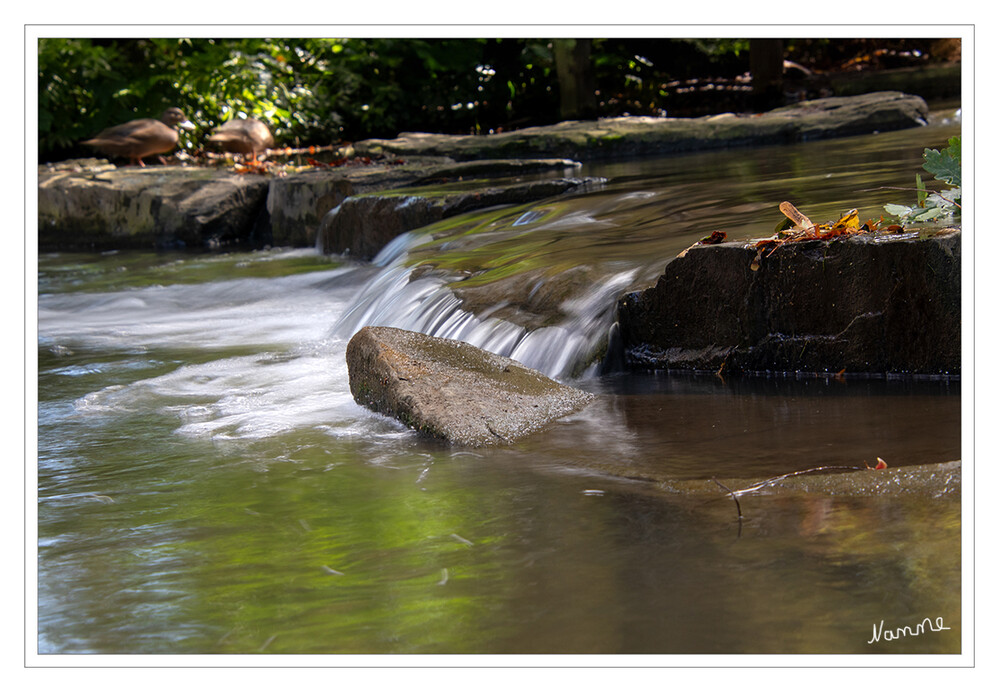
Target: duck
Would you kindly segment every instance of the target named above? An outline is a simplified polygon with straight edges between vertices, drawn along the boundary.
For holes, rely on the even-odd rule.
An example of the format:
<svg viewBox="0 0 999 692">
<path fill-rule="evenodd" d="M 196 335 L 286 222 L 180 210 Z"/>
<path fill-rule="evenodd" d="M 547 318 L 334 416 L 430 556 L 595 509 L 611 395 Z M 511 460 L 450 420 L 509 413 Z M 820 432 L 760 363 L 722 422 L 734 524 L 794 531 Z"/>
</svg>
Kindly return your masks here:
<svg viewBox="0 0 999 692">
<path fill-rule="evenodd" d="M 141 159 L 154 155 L 160 155 L 160 163 L 165 163 L 161 155 L 174 149 L 179 140 L 178 127 L 190 130 L 195 127 L 186 117 L 180 108 L 173 107 L 166 109 L 159 119 L 147 118 L 134 120 L 105 129 L 93 138 L 81 143 L 93 147 L 108 155 L 124 157 L 141 167 L 146 166 Z"/>
<path fill-rule="evenodd" d="M 261 121 L 253 118 L 233 119 L 221 125 L 208 137 L 208 141 L 220 145 L 223 150 L 252 157 L 253 162 L 257 160 L 257 156 L 274 146 L 275 141 L 267 125 Z"/>
</svg>

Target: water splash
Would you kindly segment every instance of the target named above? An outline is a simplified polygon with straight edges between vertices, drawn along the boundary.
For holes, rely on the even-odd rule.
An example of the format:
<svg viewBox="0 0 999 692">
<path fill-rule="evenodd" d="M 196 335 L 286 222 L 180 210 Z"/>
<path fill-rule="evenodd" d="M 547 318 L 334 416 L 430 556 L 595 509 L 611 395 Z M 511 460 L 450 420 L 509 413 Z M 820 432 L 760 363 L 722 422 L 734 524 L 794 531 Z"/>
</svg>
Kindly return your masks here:
<svg viewBox="0 0 999 692">
<path fill-rule="evenodd" d="M 425 241 L 417 232 L 400 235 L 373 262 L 383 267 L 361 290 L 332 329 L 331 335 L 346 340 L 364 326 L 387 326 L 463 341 L 497 354 L 512 358 L 553 378 L 577 377 L 588 365 L 591 372 L 595 368 L 592 360 L 606 338 L 613 322 L 613 309 L 617 296 L 634 280 L 635 270 L 611 274 L 581 294 L 566 300 L 560 307 L 568 317 L 557 325 L 532 330 L 489 315 L 505 306 L 499 303 L 477 315 L 463 309 L 463 302 L 448 286 L 448 280 L 439 276 L 414 277 L 412 267 L 405 266 L 409 250 Z"/>
</svg>

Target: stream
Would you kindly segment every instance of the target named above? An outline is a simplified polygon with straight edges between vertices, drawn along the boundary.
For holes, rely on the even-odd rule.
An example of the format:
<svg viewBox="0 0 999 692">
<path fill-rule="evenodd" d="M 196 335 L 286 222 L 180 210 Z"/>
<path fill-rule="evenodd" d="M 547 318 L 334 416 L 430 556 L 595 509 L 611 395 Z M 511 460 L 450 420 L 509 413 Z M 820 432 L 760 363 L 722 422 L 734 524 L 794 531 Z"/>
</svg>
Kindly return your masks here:
<svg viewBox="0 0 999 692">
<path fill-rule="evenodd" d="M 858 207 L 862 219 L 879 217 L 886 202 L 908 202 L 914 193 L 876 188 L 912 187 L 925 147 L 940 148 L 960 130 L 960 120 L 945 110 L 927 128 L 820 142 L 585 165 L 579 173 L 608 181 L 582 193 L 519 207 L 486 210 L 448 221 L 446 233 L 419 230 L 398 239 L 372 263 L 355 263 L 302 248 L 203 254 L 129 252 L 44 254 L 38 261 L 37 636 L 39 654 L 831 654 L 961 652 L 961 499 L 914 493 L 744 499 L 742 524 L 725 495 L 695 497 L 663 490 L 669 479 L 759 478 L 825 465 L 871 463 L 882 457 L 892 467 L 961 459 L 961 381 L 904 378 L 738 377 L 667 373 L 604 373 L 586 358 L 610 329 L 617 295 L 653 283 L 668 259 L 714 230 L 745 238 L 770 236 L 785 198 L 818 222 Z M 513 358 L 600 396 L 597 404 L 514 446 L 471 450 L 443 445 L 355 404 L 349 392 L 344 352 L 350 336 L 365 324 L 387 324 L 462 339 Z M 530 331 L 502 319 L 504 304 L 472 316 L 436 274 L 411 281 L 412 263 L 430 258 L 457 272 L 470 260 L 501 278 L 517 271 L 591 268 L 584 286 L 565 302 L 562 321 Z M 949 629 L 871 643 L 873 626 L 912 626 L 939 617 Z"/>
</svg>

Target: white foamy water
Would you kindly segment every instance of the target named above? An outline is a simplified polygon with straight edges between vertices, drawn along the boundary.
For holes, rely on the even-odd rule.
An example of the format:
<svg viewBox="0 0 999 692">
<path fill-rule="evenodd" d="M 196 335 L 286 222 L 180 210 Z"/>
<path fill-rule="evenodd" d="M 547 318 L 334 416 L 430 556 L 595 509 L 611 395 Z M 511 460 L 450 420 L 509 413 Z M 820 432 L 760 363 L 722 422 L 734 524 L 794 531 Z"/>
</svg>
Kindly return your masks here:
<svg viewBox="0 0 999 692">
<path fill-rule="evenodd" d="M 344 355 L 346 340 L 328 337 L 329 326 L 339 318 L 357 286 L 348 279 L 340 287 L 327 285 L 351 270 L 343 269 L 276 278 L 234 280 L 191 285 L 158 286 L 112 293 L 47 295 L 39 297 L 39 337 L 53 352 L 71 354 L 78 349 L 156 356 L 176 349 L 187 363 L 166 374 L 121 385 L 112 385 L 86 394 L 75 401 L 76 411 L 86 415 L 113 415 L 154 410 L 177 416 L 179 434 L 220 440 L 262 438 L 294 429 L 321 429 L 337 437 L 397 432 L 399 426 L 358 406 L 350 395 Z M 234 350 L 252 352 L 247 355 L 223 355 Z M 209 357 L 218 350 L 220 358 Z"/>
<path fill-rule="evenodd" d="M 39 297 L 38 320 L 39 336 L 68 348 L 79 347 L 120 349 L 165 348 L 174 347 L 207 349 L 257 345 L 296 345 L 323 338 L 329 326 L 342 312 L 352 289 L 328 290 L 322 284 L 350 270 L 339 269 L 277 278 L 254 278 L 189 285 L 181 284 L 143 288 L 112 293 L 84 293 L 45 295 Z"/>
<path fill-rule="evenodd" d="M 175 415 L 179 423 L 177 432 L 185 436 L 210 438 L 215 440 L 260 439 L 295 430 L 316 429 L 335 437 L 362 437 L 398 431 L 400 425 L 369 412 L 356 404 L 350 395 L 343 343 L 317 342 L 308 349 L 297 348 L 285 353 L 267 352 L 256 355 L 224 358 L 199 364 L 185 365 L 165 375 L 138 381 L 126 386 L 112 386 L 85 395 L 74 402 L 78 411 L 85 414 L 111 414 L 152 409 Z"/>
<path fill-rule="evenodd" d="M 318 430 L 332 436 L 366 438 L 399 434 L 402 425 L 358 406 L 350 394 L 345 354 L 346 344 L 356 331 L 366 325 L 392 326 L 465 341 L 498 354 L 509 356 L 554 377 L 563 377 L 607 334 L 613 297 L 631 278 L 630 273 L 614 277 L 563 307 L 571 317 L 565 324 L 530 332 L 509 322 L 468 313 L 440 277 L 411 280 L 404 259 L 415 238 L 402 236 L 377 259 L 381 269 L 338 269 L 274 278 L 259 278 L 147 287 L 114 292 L 40 295 L 38 314 L 40 344 L 59 355 L 84 350 L 115 354 L 142 367 L 175 359 L 182 364 L 170 372 L 124 384 L 113 384 L 79 396 L 74 405 L 80 415 L 112 416 L 153 410 L 176 417 L 178 434 L 216 440 L 259 439 L 294 430 Z"/>
</svg>

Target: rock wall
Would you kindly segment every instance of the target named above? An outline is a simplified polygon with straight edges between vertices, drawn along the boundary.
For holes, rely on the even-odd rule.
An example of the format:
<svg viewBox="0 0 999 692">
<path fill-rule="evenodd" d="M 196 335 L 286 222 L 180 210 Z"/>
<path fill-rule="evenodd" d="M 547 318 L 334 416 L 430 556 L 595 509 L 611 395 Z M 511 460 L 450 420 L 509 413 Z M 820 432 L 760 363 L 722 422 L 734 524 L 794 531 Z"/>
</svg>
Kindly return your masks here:
<svg viewBox="0 0 999 692">
<path fill-rule="evenodd" d="M 253 238 L 269 189 L 269 180 L 259 177 L 222 174 L 214 170 L 176 167 L 117 168 L 98 161 L 87 161 L 61 167 L 50 167 L 41 172 L 38 191 L 39 249 L 97 249 L 210 247 Z"/>
<path fill-rule="evenodd" d="M 482 176 L 542 176 L 580 166 L 577 162 L 559 159 L 501 160 L 456 163 L 447 158 L 415 158 L 403 163 L 379 163 L 331 168 L 312 167 L 279 175 L 237 174 L 228 169 L 188 166 L 115 167 L 100 159 L 76 160 L 40 168 L 38 197 L 39 241 L 40 250 L 217 247 L 231 244 L 272 245 L 298 247 L 315 246 L 323 218 L 345 201 L 384 191 Z M 368 218 L 369 208 L 354 216 L 355 226 L 346 230 L 348 239 L 342 247 L 332 244 L 325 248 L 328 253 L 356 247 L 360 237 L 372 254 L 397 233 L 436 220 L 435 214 L 445 216 L 493 204 L 525 202 L 579 187 L 582 182 L 535 181 L 512 184 L 470 180 L 464 194 L 438 195 L 427 214 L 391 219 L 382 214 L 380 224 L 395 224 L 395 232 L 387 235 Z"/>
<path fill-rule="evenodd" d="M 370 260 L 396 236 L 459 214 L 498 205 L 522 204 L 578 190 L 587 189 L 603 183 L 602 179 L 557 178 L 553 179 L 502 184 L 497 182 L 486 181 L 465 185 L 460 189 L 443 186 L 357 195 L 345 200 L 323 218 L 319 230 L 319 246 L 325 254 L 349 254 L 354 258 Z"/>
<path fill-rule="evenodd" d="M 785 373 L 790 372 L 834 373 L 913 374 L 959 377 L 961 365 L 961 233 L 953 230 L 925 236 L 862 235 L 826 241 L 814 240 L 785 244 L 763 259 L 757 272 L 750 269 L 757 250 L 752 242 L 698 246 L 670 262 L 654 287 L 622 297 L 617 307 L 623 358 L 629 368 Z"/>
</svg>

